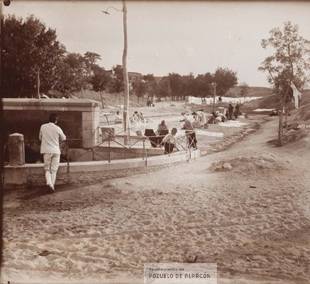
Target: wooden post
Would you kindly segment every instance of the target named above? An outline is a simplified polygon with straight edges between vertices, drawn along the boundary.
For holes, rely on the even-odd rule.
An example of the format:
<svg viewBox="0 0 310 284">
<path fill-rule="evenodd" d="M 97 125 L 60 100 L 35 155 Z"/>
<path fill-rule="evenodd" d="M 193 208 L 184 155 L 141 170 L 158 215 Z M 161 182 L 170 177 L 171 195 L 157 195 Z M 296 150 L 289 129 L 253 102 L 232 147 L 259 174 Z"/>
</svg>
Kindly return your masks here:
<svg viewBox="0 0 310 284">
<path fill-rule="evenodd" d="M 103 95 L 101 90 L 100 92 L 100 96 L 102 108 L 103 110 L 105 107 L 105 105 Z"/>
<path fill-rule="evenodd" d="M 127 51 L 128 47 L 127 30 L 127 11 L 126 2 L 127 1 L 123 0 L 123 26 L 124 42 L 124 46 L 122 59 L 123 69 L 124 89 L 124 104 L 123 117 L 124 137 L 124 143 L 126 146 L 129 142 L 129 138 L 130 134 L 129 129 L 129 82 L 127 70 Z"/>
<path fill-rule="evenodd" d="M 111 157 L 110 142 L 110 136 L 109 134 L 108 141 L 108 162 L 111 163 Z"/>
<path fill-rule="evenodd" d="M 280 107 L 279 120 L 278 138 L 278 145 L 281 146 L 283 145 L 283 117 L 285 114 L 286 99 L 288 92 L 288 88 L 285 89 L 281 95 Z"/>
<path fill-rule="evenodd" d="M 70 165 L 69 158 L 70 160 L 69 153 L 69 142 L 67 141 L 65 141 L 66 145 L 66 153 L 67 167 L 67 174 L 71 173 L 70 172 Z"/>
<path fill-rule="evenodd" d="M 285 108 L 284 106 L 285 96 L 285 92 L 281 93 L 280 107 L 279 120 L 278 138 L 278 145 L 281 146 L 283 145 L 283 117 Z"/>
<path fill-rule="evenodd" d="M 145 146 L 145 139 L 143 139 L 143 145 L 145 157 L 145 165 L 147 168 L 147 150 Z"/>
</svg>

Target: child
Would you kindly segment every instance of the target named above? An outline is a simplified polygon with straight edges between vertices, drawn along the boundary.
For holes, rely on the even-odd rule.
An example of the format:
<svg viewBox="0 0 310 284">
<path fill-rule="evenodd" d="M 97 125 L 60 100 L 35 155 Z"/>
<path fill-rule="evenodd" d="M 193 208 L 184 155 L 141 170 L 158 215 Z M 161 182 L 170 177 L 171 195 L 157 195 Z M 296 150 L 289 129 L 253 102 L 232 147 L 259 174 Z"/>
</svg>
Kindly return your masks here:
<svg viewBox="0 0 310 284">
<path fill-rule="evenodd" d="M 168 154 L 172 153 L 174 148 L 176 145 L 176 141 L 175 136 L 177 132 L 177 130 L 178 129 L 174 128 L 171 130 L 171 134 L 168 133 L 163 139 L 161 144 L 163 144 L 165 148 L 165 150 L 164 154 Z"/>
</svg>

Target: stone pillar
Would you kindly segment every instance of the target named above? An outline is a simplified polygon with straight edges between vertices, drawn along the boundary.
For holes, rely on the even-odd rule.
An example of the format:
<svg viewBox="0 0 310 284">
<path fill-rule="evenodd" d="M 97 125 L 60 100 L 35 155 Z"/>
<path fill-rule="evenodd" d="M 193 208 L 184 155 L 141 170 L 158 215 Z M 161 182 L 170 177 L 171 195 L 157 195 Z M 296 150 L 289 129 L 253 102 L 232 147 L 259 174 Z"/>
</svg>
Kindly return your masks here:
<svg viewBox="0 0 310 284">
<path fill-rule="evenodd" d="M 91 111 L 83 112 L 82 113 L 82 131 L 83 147 L 85 148 L 89 148 L 97 146 L 100 142 L 100 130 L 99 126 L 100 118 L 100 111 L 99 107 L 93 107 Z"/>
<path fill-rule="evenodd" d="M 10 135 L 9 136 L 8 142 L 9 160 L 9 165 L 13 166 L 24 165 L 25 163 L 25 153 L 24 142 L 24 138 L 23 134 L 15 133 Z"/>
</svg>

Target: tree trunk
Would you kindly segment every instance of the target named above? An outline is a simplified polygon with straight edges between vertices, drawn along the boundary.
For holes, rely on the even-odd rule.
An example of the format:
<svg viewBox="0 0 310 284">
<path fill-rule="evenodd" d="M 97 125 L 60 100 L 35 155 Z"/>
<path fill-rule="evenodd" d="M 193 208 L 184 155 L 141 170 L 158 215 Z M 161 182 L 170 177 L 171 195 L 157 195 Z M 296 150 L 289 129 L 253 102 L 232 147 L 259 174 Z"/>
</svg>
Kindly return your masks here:
<svg viewBox="0 0 310 284">
<path fill-rule="evenodd" d="M 281 146 L 283 145 L 283 108 L 281 105 L 281 109 L 279 115 L 279 120 L 278 135 L 278 145 Z"/>
<path fill-rule="evenodd" d="M 285 105 L 285 118 L 284 127 L 287 131 L 288 125 L 288 107 L 289 106 Z"/>
<path fill-rule="evenodd" d="M 37 98 L 40 99 L 40 69 L 38 69 L 37 72 Z"/>
<path fill-rule="evenodd" d="M 283 117 L 285 108 L 284 103 L 285 105 L 285 94 L 282 94 L 281 97 L 280 108 L 279 119 L 278 136 L 278 145 L 281 146 L 283 145 Z"/>
</svg>

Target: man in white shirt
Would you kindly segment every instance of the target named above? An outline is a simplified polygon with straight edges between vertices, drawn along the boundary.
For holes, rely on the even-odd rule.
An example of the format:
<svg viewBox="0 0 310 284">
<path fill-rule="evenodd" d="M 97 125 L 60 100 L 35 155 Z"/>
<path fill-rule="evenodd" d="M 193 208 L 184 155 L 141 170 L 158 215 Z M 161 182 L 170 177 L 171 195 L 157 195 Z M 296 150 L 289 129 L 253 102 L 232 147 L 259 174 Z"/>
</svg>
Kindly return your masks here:
<svg viewBox="0 0 310 284">
<path fill-rule="evenodd" d="M 61 150 L 60 152 L 60 142 L 66 140 L 66 136 L 65 135 L 60 127 L 56 125 L 58 118 L 56 114 L 52 113 L 49 117 L 49 123 L 43 124 L 40 129 L 39 137 L 41 144 L 40 153 L 43 154 L 45 175 L 47 185 L 52 191 L 56 190 L 54 188 L 56 179 L 57 171 L 59 166 Z"/>
</svg>

